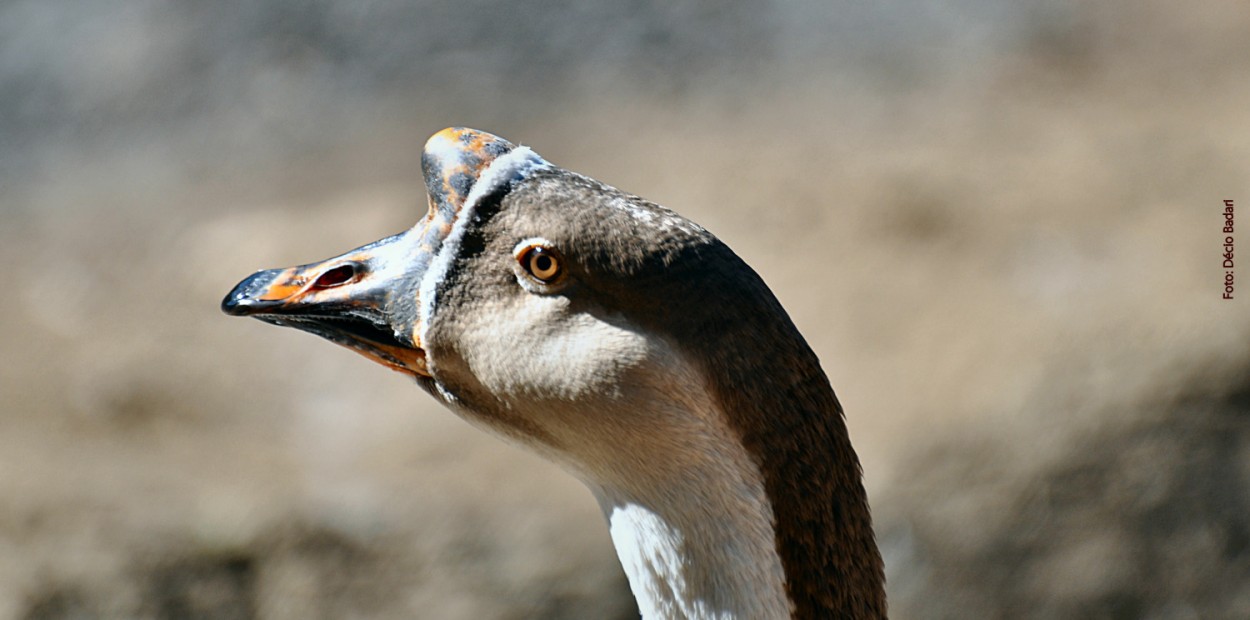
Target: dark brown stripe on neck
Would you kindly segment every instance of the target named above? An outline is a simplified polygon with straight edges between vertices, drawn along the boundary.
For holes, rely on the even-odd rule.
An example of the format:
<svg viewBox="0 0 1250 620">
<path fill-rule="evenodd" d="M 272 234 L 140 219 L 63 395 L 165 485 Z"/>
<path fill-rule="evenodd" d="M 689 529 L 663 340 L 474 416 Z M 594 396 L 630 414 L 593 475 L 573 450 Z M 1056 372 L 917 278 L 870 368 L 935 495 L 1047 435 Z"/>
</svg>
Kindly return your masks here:
<svg viewBox="0 0 1250 620">
<path fill-rule="evenodd" d="M 875 540 L 858 457 L 852 448 L 838 401 L 816 358 L 769 292 L 770 312 L 745 325 L 736 333 L 755 342 L 723 342 L 706 352 L 715 396 L 760 468 L 775 517 L 777 548 L 787 577 L 786 590 L 795 608 L 794 618 L 886 618 L 883 566 Z"/>
<path fill-rule="evenodd" d="M 858 458 L 851 445 L 839 403 L 816 357 L 764 282 L 724 244 L 713 238 L 709 243 L 680 252 L 686 255 L 670 262 L 662 280 L 676 287 L 660 298 L 668 300 L 660 321 L 703 367 L 715 398 L 758 466 L 774 513 L 777 550 L 785 571 L 787 593 L 795 608 L 794 619 L 860 618 L 886 618 L 887 612 L 882 561 L 875 540 Z M 687 275 L 682 265 L 693 267 Z"/>
</svg>

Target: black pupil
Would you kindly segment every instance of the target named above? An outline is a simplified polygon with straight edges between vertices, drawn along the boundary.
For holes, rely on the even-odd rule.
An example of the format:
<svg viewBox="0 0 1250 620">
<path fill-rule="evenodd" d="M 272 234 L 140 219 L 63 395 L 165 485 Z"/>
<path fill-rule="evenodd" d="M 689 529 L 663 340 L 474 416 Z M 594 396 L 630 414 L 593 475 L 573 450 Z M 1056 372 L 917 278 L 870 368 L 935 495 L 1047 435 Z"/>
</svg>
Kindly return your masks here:
<svg viewBox="0 0 1250 620">
<path fill-rule="evenodd" d="M 316 286 L 322 288 L 327 288 L 341 285 L 347 282 L 353 278 L 355 274 L 355 268 L 351 265 L 342 265 L 324 273 L 316 280 Z"/>
<path fill-rule="evenodd" d="M 553 265 L 552 259 L 548 256 L 539 253 L 534 260 L 534 266 L 536 270 L 541 273 L 545 273 L 552 269 Z"/>
</svg>

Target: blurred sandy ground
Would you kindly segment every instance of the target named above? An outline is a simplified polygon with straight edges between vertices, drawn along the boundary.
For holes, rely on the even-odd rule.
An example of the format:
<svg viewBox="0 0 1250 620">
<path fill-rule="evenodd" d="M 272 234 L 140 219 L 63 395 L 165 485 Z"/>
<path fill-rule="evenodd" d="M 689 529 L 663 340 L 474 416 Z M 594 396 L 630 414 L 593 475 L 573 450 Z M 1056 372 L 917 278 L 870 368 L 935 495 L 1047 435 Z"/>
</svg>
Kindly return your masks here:
<svg viewBox="0 0 1250 620">
<path fill-rule="evenodd" d="M 472 125 L 533 146 L 551 160 L 678 209 L 716 231 L 765 276 L 818 352 L 843 401 L 867 475 L 897 618 L 1245 618 L 1250 606 L 1250 268 L 1234 302 L 1220 301 L 1221 199 L 1234 198 L 1250 215 L 1250 6 L 1243 2 L 989 2 L 606 3 L 190 2 L 9 0 L 0 4 L 0 255 L 6 283 L 0 310 L 0 618 L 627 618 L 636 613 L 594 503 L 575 481 L 541 461 L 470 429 L 400 377 L 307 335 L 220 315 L 219 298 L 252 269 L 318 260 L 407 227 L 424 211 L 417 157 L 425 137 L 448 124 Z"/>
</svg>

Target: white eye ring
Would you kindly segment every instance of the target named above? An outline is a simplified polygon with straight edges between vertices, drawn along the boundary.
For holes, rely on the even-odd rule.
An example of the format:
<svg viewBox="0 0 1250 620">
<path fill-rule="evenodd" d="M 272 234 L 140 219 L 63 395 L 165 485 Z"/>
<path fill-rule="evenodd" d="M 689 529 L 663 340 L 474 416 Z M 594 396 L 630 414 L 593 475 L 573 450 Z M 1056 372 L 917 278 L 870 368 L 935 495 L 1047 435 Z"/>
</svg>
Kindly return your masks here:
<svg viewBox="0 0 1250 620">
<path fill-rule="evenodd" d="M 545 292 L 550 292 L 550 287 L 559 285 L 566 279 L 566 262 L 562 254 L 549 241 L 539 238 L 533 238 L 520 242 L 514 249 L 514 257 L 519 268 L 518 275 L 523 279 L 522 284 L 537 285 Z"/>
<path fill-rule="evenodd" d="M 526 250 L 521 259 L 523 268 L 534 278 L 546 284 L 555 282 L 563 271 L 562 259 L 554 252 L 541 246 L 536 246 Z"/>
</svg>

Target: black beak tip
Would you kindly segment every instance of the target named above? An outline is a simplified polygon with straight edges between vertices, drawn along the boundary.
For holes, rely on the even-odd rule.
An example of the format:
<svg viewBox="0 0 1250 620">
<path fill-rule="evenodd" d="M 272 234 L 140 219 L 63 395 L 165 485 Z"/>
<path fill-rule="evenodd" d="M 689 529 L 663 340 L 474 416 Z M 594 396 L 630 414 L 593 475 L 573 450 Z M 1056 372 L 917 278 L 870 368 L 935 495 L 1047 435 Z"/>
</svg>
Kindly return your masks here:
<svg viewBox="0 0 1250 620">
<path fill-rule="evenodd" d="M 227 315 L 238 316 L 242 314 L 241 308 L 246 304 L 232 293 L 224 298 L 221 303 L 221 311 Z"/>
<path fill-rule="evenodd" d="M 256 299 L 256 295 L 272 278 L 272 273 L 267 271 L 260 271 L 238 283 L 224 298 L 221 303 L 221 309 L 225 314 L 233 316 L 248 316 L 265 306 L 272 305 Z"/>
<path fill-rule="evenodd" d="M 233 316 L 243 316 L 247 314 L 247 310 L 250 305 L 249 300 L 241 289 L 242 284 L 230 292 L 221 302 L 221 309 L 225 314 Z"/>
</svg>

